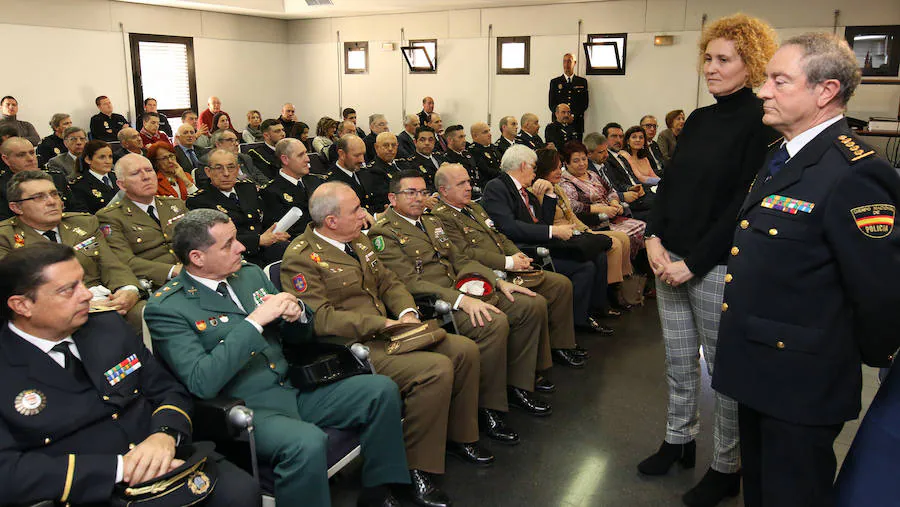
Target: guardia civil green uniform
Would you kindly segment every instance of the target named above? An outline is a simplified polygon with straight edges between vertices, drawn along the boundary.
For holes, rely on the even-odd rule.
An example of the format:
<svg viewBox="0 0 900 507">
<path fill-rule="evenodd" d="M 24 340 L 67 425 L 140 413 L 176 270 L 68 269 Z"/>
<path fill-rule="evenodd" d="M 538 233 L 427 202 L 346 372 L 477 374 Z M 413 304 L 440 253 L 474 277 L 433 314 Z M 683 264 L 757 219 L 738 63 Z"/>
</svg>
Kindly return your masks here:
<svg viewBox="0 0 900 507">
<path fill-rule="evenodd" d="M 240 269 L 225 279 L 238 297 L 240 305 L 202 284 L 183 271 L 151 296 L 145 314 L 156 351 L 195 396 L 206 398 L 222 395 L 240 398 L 254 411 L 257 448 L 260 456 L 274 465 L 276 502 L 280 505 L 330 506 L 326 458 L 327 436 L 318 426 L 359 429 L 363 458 L 362 481 L 365 488 L 390 483 L 409 483 L 409 475 L 403 446 L 400 416 L 401 404 L 396 385 L 389 378 L 379 375 L 359 375 L 307 392 L 298 392 L 287 379 L 288 365 L 280 344 L 298 347 L 311 338 L 312 324 L 277 322 L 267 325 L 261 335 L 246 318 L 262 301 L 263 296 L 278 292 L 259 267 L 245 262 Z M 314 313 L 307 306 L 305 320 L 311 323 Z"/>
</svg>

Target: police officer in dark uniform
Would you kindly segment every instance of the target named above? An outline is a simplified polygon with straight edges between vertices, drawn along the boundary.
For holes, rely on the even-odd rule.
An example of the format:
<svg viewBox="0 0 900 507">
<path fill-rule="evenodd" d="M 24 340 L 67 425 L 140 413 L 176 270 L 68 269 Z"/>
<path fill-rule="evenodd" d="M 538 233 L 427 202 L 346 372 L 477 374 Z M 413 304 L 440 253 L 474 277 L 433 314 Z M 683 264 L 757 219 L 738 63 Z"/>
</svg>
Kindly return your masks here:
<svg viewBox="0 0 900 507">
<path fill-rule="evenodd" d="M 68 151 L 64 141 L 64 132 L 68 127 L 72 126 L 72 120 L 70 115 L 62 113 L 56 113 L 51 118 L 50 123 L 53 133 L 43 138 L 37 149 L 38 161 L 39 166 L 43 167 L 49 160 L 59 155 Z"/>
<path fill-rule="evenodd" d="M 184 387 L 162 367 L 121 317 L 114 312 L 88 313 L 92 293 L 81 283 L 83 271 L 71 247 L 48 241 L 11 251 L 0 266 L 0 315 L 4 319 L 0 333 L 0 391 L 5 402 L 0 408 L 0 493 L 4 504 L 29 504 L 48 499 L 61 504 L 109 504 L 116 484 L 133 485 L 152 480 L 170 471 L 177 446 L 190 441 L 192 400 Z M 260 505 L 259 490 L 252 477 L 224 460 L 217 460 L 218 480 L 203 505 Z M 185 498 L 173 493 L 171 502 L 159 498 L 160 505 L 184 505 Z M 200 476 L 193 487 L 210 489 Z"/>
<path fill-rule="evenodd" d="M 429 190 L 434 191 L 434 175 L 440 166 L 441 161 L 435 156 L 434 152 L 436 139 L 434 129 L 426 125 L 420 125 L 416 130 L 415 137 L 416 149 L 416 153 L 399 166 L 404 170 L 414 170 L 420 173 L 425 180 L 426 186 Z"/>
<path fill-rule="evenodd" d="M 259 190 L 263 205 L 263 226 L 267 229 L 279 220 L 294 207 L 298 208 L 302 214 L 300 218 L 287 232 L 292 238 L 302 234 L 310 220 L 309 216 L 308 205 L 309 196 L 322 181 L 319 177 L 309 174 L 309 156 L 303 143 L 293 138 L 284 138 L 276 146 L 276 154 L 281 164 L 281 168 L 271 182 Z"/>
<path fill-rule="evenodd" d="M 77 202 L 79 207 L 83 208 L 87 212 L 93 214 L 109 204 L 119 191 L 116 181 L 115 173 L 111 170 L 107 175 L 111 183 L 108 185 L 90 173 L 90 170 L 76 177 L 71 186 L 71 189 L 73 202 Z"/>
<path fill-rule="evenodd" d="M 492 134 L 488 125 L 482 122 L 476 122 L 470 129 L 473 142 L 469 148 L 469 152 L 474 160 L 482 181 L 482 186 L 501 173 L 500 165 L 502 155 L 495 145 L 491 143 Z"/>
<path fill-rule="evenodd" d="M 255 148 L 249 150 L 248 153 L 256 166 L 267 178 L 272 179 L 275 177 L 281 167 L 281 163 L 275 152 L 275 148 L 278 142 L 285 138 L 286 134 L 282 125 L 278 120 L 266 119 L 260 126 L 260 130 L 263 134 L 264 144 Z"/>
<path fill-rule="evenodd" d="M 833 482 L 836 464 L 832 445 L 847 420 L 856 419 L 860 410 L 861 362 L 883 367 L 900 344 L 900 292 L 900 237 L 893 225 L 900 196 L 900 175 L 852 134 L 842 114 L 860 79 L 856 57 L 844 41 L 832 35 L 813 33 L 787 40 L 767 64 L 767 80 L 758 94 L 764 101 L 763 122 L 785 135 L 773 145 L 740 210 L 727 273 L 712 387 L 738 402 L 745 506 L 834 506 Z M 819 62 L 817 75 L 809 75 L 810 61 Z"/>
<path fill-rule="evenodd" d="M 358 175 L 365 163 L 366 146 L 364 141 L 354 134 L 350 134 L 341 137 L 334 143 L 338 157 L 326 177 L 326 181 L 340 181 L 345 183 L 353 189 L 360 201 L 361 205 L 372 213 L 383 210 L 374 210 L 370 209 L 372 205 L 369 194 Z"/>
<path fill-rule="evenodd" d="M 123 115 L 113 112 L 113 106 L 110 100 L 107 96 L 99 96 L 95 99 L 95 103 L 100 111 L 90 119 L 90 132 L 93 139 L 97 139 L 109 142 L 116 142 L 118 133 L 123 127 L 130 126 L 127 120 Z"/>
<path fill-rule="evenodd" d="M 552 79 L 549 86 L 549 110 L 555 114 L 557 106 L 561 104 L 568 104 L 574 117 L 573 127 L 576 137 L 580 140 L 584 132 L 584 115 L 589 104 L 588 81 L 583 77 L 574 75 L 576 61 L 572 53 L 567 53 L 563 59 L 564 74 Z"/>
<path fill-rule="evenodd" d="M 533 150 L 544 148 L 546 144 L 539 134 L 540 125 L 538 116 L 532 113 L 525 113 L 521 119 L 520 130 L 516 137 L 516 144 L 522 144 L 527 146 Z"/>
<path fill-rule="evenodd" d="M 371 209 L 374 212 L 382 212 L 389 203 L 388 197 L 390 180 L 401 171 L 395 158 L 398 151 L 398 141 L 396 136 L 389 132 L 384 132 L 378 135 L 374 146 L 376 154 L 374 161 L 357 173 L 363 185 L 369 192 Z"/>
<path fill-rule="evenodd" d="M 555 121 L 548 125 L 545 129 L 545 137 L 547 143 L 553 143 L 556 148 L 560 149 L 570 140 L 582 140 L 582 133 L 577 131 L 572 122 L 573 118 L 571 114 L 569 105 L 563 103 L 558 105 L 555 114 Z"/>
<path fill-rule="evenodd" d="M 446 129 L 446 133 L 448 149 L 443 155 L 444 162 L 462 165 L 466 169 L 472 185 L 473 199 L 477 199 L 481 197 L 481 189 L 484 183 L 478 169 L 474 159 L 470 153 L 466 150 L 466 138 L 464 129 L 462 125 L 452 125 Z"/>
</svg>

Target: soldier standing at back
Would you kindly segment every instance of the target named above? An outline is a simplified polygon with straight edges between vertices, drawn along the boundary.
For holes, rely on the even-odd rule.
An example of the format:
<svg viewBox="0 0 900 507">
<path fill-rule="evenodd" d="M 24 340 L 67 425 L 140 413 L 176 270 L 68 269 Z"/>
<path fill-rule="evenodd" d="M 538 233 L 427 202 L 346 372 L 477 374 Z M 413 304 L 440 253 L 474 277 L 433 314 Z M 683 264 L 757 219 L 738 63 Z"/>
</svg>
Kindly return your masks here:
<svg viewBox="0 0 900 507">
<path fill-rule="evenodd" d="M 563 59 L 563 65 L 564 71 L 563 75 L 554 78 L 550 81 L 549 90 L 549 109 L 554 115 L 558 104 L 568 104 L 574 117 L 572 124 L 576 138 L 580 140 L 584 132 L 584 115 L 589 104 L 588 81 L 583 77 L 574 75 L 576 60 L 571 53 L 566 53 Z M 563 144 L 557 144 L 559 148 Z"/>
</svg>

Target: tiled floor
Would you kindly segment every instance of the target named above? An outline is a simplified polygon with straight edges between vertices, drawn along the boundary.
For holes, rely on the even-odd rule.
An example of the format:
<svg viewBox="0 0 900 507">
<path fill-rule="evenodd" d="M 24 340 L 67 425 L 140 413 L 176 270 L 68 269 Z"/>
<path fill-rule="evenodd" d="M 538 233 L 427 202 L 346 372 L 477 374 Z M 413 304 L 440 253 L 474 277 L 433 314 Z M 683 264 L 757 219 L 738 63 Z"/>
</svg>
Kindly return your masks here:
<svg viewBox="0 0 900 507">
<path fill-rule="evenodd" d="M 705 370 L 700 404 L 702 428 L 698 443 L 697 467 L 692 470 L 673 469 L 667 476 L 656 478 L 641 477 L 636 470 L 636 464 L 657 449 L 664 435 L 666 403 L 666 386 L 664 374 L 664 352 L 655 305 L 652 300 L 649 305 L 610 323 L 617 330 L 614 337 L 579 336 L 579 342 L 590 350 L 592 357 L 586 370 L 572 370 L 555 367 L 552 376 L 559 390 L 550 397 L 555 412 L 548 418 L 533 418 L 514 411 L 507 420 L 521 435 L 522 443 L 512 448 L 482 440 L 498 457 L 494 467 L 481 469 L 448 458 L 446 474 L 438 480 L 457 506 L 636 507 L 681 506 L 680 496 L 700 479 L 708 467 L 711 447 L 710 421 L 713 400 Z M 355 505 L 359 476 L 352 471 L 336 479 L 332 489 L 334 506 L 347 507 Z M 839 461 L 843 460 L 858 426 L 856 421 L 846 425 L 835 446 Z M 864 382 L 863 405 L 867 409 L 877 387 L 876 370 L 866 369 Z M 720 503 L 721 507 L 740 507 L 744 502 L 737 498 Z"/>
</svg>

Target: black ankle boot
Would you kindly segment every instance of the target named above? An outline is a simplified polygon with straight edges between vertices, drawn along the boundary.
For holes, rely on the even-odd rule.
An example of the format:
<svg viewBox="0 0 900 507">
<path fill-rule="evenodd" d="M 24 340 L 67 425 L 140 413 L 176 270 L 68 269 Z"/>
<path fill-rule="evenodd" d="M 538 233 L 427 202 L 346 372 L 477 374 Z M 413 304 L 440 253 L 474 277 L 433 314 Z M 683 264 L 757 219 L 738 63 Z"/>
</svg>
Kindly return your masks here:
<svg viewBox="0 0 900 507">
<path fill-rule="evenodd" d="M 671 444 L 664 441 L 658 451 L 643 461 L 638 466 L 639 472 L 648 475 L 661 475 L 666 474 L 671 467 L 676 461 L 684 468 L 692 468 L 695 466 L 696 454 L 696 442 L 692 441 L 685 444 Z"/>
<path fill-rule="evenodd" d="M 727 497 L 735 497 L 740 493 L 741 477 L 740 472 L 728 473 L 721 473 L 710 468 L 698 484 L 693 488 L 683 495 L 682 499 L 684 504 L 690 507 L 714 507 L 722 500 Z"/>
</svg>

